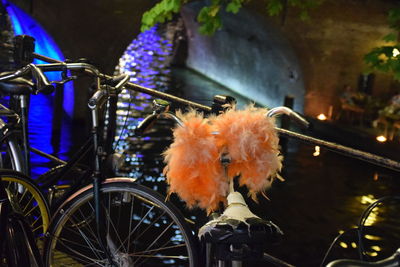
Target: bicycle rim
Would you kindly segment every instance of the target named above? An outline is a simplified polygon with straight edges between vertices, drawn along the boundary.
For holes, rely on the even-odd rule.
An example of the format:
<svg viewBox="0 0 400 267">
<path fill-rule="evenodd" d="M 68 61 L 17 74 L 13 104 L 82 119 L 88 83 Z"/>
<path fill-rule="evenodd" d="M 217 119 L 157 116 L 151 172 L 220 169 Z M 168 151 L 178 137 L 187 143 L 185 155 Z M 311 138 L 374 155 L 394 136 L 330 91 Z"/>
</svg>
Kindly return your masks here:
<svg viewBox="0 0 400 267">
<path fill-rule="evenodd" d="M 10 197 L 10 200 L 20 213 L 24 215 L 31 227 L 35 238 L 37 239 L 43 236 L 47 230 L 49 223 L 49 209 L 46 201 L 43 195 L 36 185 L 26 177 L 16 172 L 10 171 L 2 171 L 0 174 L 1 179 Z"/>
<path fill-rule="evenodd" d="M 105 236 L 108 248 L 115 263 L 119 266 L 196 266 L 197 260 L 197 250 L 196 242 L 191 231 L 177 209 L 171 204 L 165 202 L 162 196 L 142 186 L 127 182 L 125 183 L 111 183 L 102 185 L 103 208 L 106 219 L 105 226 Z M 46 263 L 50 266 L 109 266 L 104 253 L 97 239 L 94 212 L 93 195 L 92 190 L 87 190 L 73 199 L 59 211 L 54 218 L 52 226 L 48 233 L 45 255 Z"/>
</svg>

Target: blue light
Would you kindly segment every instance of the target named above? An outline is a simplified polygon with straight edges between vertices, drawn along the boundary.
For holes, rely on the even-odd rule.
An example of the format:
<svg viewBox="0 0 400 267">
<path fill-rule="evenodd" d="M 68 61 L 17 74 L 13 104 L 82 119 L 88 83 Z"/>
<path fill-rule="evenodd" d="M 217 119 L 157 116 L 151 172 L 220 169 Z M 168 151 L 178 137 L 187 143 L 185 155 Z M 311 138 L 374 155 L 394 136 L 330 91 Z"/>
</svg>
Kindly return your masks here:
<svg viewBox="0 0 400 267">
<path fill-rule="evenodd" d="M 61 51 L 55 42 L 50 36 L 37 22 L 21 9 L 15 5 L 5 0 L 2 0 L 3 4 L 5 7 L 10 17 L 13 27 L 15 35 L 19 35 L 24 34 L 34 37 L 36 41 L 35 46 L 35 52 L 39 54 L 45 55 L 52 58 L 63 61 L 64 57 Z M 73 114 L 74 98 L 74 92 L 72 83 L 67 83 L 64 87 L 64 96 L 63 107 L 66 112 L 71 118 Z M 59 80 L 60 78 L 59 73 L 47 73 L 49 80 Z"/>
<path fill-rule="evenodd" d="M 54 97 L 47 95 L 33 95 L 30 100 L 29 115 L 29 121 L 30 141 L 32 146 L 50 154 L 54 152 L 51 142 L 52 133 Z M 20 35 L 22 34 L 29 35 L 35 38 L 35 52 L 58 60 L 64 61 L 62 53 L 52 38 L 46 32 L 35 20 L 22 10 L 13 4 L 5 0 L 2 0 L 2 4 L 6 9 L 11 21 L 15 35 Z M 63 107 L 66 114 L 71 118 L 73 114 L 74 102 L 74 91 L 72 83 L 66 83 L 63 89 Z M 45 167 L 48 162 L 48 160 L 33 154 L 31 160 L 33 166 L 37 166 L 32 169 L 32 176 L 36 176 L 44 172 L 47 168 Z M 61 131 L 61 141 L 59 154 L 64 155 L 70 147 L 70 138 L 64 135 L 69 135 L 69 131 Z M 61 79 L 60 73 L 54 72 L 45 74 L 50 81 L 56 81 Z M 41 62 L 35 59 L 35 63 L 41 63 Z"/>
</svg>

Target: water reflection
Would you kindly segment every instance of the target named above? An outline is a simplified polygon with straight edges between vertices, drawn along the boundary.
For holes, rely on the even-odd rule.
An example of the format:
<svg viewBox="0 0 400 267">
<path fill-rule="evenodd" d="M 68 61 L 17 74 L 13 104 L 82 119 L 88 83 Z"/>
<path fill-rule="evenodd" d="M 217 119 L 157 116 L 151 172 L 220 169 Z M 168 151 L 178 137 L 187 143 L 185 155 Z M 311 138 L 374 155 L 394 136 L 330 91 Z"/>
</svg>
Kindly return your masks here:
<svg viewBox="0 0 400 267">
<path fill-rule="evenodd" d="M 153 133 L 141 138 L 134 135 L 134 130 L 144 117 L 152 112 L 151 106 L 152 98 L 148 95 L 141 93 L 134 93 L 124 90 L 121 95 L 118 103 L 116 147 L 117 151 L 123 151 L 126 156 L 126 163 L 120 172 L 131 177 L 139 177 L 143 176 L 145 181 L 150 182 L 156 182 L 160 177 L 160 169 L 154 168 L 149 172 L 142 170 L 143 163 L 151 162 L 157 166 L 163 161 L 160 156 L 161 150 L 152 148 L 156 142 L 166 143 L 171 139 L 164 134 L 160 135 L 157 131 L 153 131 Z M 140 35 L 130 44 L 120 60 L 116 70 L 117 73 L 124 73 L 130 75 L 132 82 L 151 88 L 163 91 L 167 90 L 170 86 L 170 70 L 167 59 L 171 57 L 172 49 L 171 42 L 161 35 L 156 26 Z M 173 126 L 167 122 L 163 122 L 171 127 Z"/>
<path fill-rule="evenodd" d="M 55 119 L 55 110 L 57 105 L 61 104 L 64 113 L 70 118 L 72 117 L 74 105 L 74 93 L 72 83 L 67 83 L 60 93 L 63 102 L 54 105 L 55 99 L 54 95 L 32 95 L 30 99 L 29 114 L 29 131 L 31 132 L 30 139 L 31 145 L 47 153 L 54 154 L 62 159 L 66 159 L 66 154 L 71 148 L 71 135 L 69 131 L 69 126 L 58 133 L 59 129 L 55 129 L 55 120 L 60 120 L 61 117 Z M 5 0 L 1 1 L 6 9 L 12 23 L 14 34 L 19 35 L 26 34 L 35 38 L 35 52 L 59 60 L 64 60 L 63 54 L 49 34 L 31 16 L 15 5 Z M 48 166 L 50 161 L 31 152 L 32 172 L 32 177 L 36 177 L 48 170 Z M 48 73 L 46 75 L 50 81 L 56 81 L 60 80 L 60 73 Z M 54 132 L 62 136 L 58 140 L 54 141 Z M 44 63 L 35 59 L 34 63 Z M 68 120 L 64 117 L 63 120 Z"/>
</svg>

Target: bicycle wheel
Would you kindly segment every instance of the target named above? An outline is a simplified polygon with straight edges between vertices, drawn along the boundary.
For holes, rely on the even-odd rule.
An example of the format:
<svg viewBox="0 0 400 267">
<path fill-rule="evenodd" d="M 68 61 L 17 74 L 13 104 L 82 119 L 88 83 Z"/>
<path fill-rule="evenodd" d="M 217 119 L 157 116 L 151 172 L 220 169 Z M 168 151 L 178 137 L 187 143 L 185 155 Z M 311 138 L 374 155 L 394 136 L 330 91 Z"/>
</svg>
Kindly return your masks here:
<svg viewBox="0 0 400 267">
<path fill-rule="evenodd" d="M 120 178 L 114 178 L 107 181 L 101 188 L 105 221 L 105 235 L 107 246 L 115 263 L 120 266 L 197 266 L 197 244 L 192 232 L 179 211 L 170 203 L 164 201 L 164 197 L 145 187 L 127 181 L 132 179 Z M 72 197 L 69 201 L 63 204 L 54 217 L 46 239 L 45 258 L 47 266 L 109 266 L 105 255 L 97 239 L 92 188 L 91 185 Z"/>
<path fill-rule="evenodd" d="M 38 248 L 35 244 L 35 241 L 32 232 L 30 232 L 30 227 L 23 216 L 24 215 L 18 214 L 13 213 L 8 215 L 8 219 L 7 228 L 5 236 L 6 245 L 4 257 L 2 261 L 6 266 L 11 267 L 29 266 L 34 267 L 39 267 L 43 266 L 42 259 Z"/>
<path fill-rule="evenodd" d="M 9 196 L 12 205 L 14 209 L 24 215 L 31 227 L 35 238 L 38 239 L 44 236 L 49 224 L 49 208 L 43 195 L 34 182 L 32 181 L 26 176 L 18 172 L 10 170 L 0 170 L 0 178 Z"/>
</svg>

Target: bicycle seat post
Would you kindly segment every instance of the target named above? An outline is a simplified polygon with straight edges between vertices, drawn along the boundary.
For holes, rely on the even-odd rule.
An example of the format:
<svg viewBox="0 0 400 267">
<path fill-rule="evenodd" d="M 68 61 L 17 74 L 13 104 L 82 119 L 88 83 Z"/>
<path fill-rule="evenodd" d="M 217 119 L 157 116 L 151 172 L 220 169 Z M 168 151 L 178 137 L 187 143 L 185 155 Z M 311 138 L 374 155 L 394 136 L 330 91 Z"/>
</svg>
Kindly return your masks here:
<svg viewBox="0 0 400 267">
<path fill-rule="evenodd" d="M 28 176 L 30 173 L 30 151 L 28 127 L 28 114 L 29 96 L 27 95 L 19 95 L 18 97 L 20 109 L 21 115 L 20 113 L 21 121 L 22 135 L 24 164 L 23 169 L 24 167 L 24 171 Z"/>
<path fill-rule="evenodd" d="M 230 261 L 232 267 L 241 267 L 244 260 L 255 259 L 261 259 L 264 245 L 266 241 L 274 241 L 283 234 L 278 226 L 269 221 L 265 221 L 252 213 L 249 209 L 241 193 L 234 191 L 234 180 L 230 178 L 229 187 L 229 193 L 227 197 L 228 205 L 220 216 L 211 220 L 199 229 L 199 237 L 201 241 L 205 242 L 206 246 L 207 267 L 210 266 L 213 259 L 218 260 L 218 266 L 224 267 Z M 221 155 L 220 161 L 225 170 L 225 174 L 228 180 L 228 168 L 232 158 L 226 153 Z"/>
</svg>

